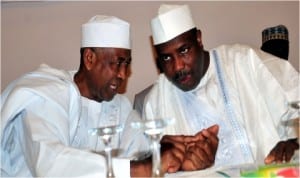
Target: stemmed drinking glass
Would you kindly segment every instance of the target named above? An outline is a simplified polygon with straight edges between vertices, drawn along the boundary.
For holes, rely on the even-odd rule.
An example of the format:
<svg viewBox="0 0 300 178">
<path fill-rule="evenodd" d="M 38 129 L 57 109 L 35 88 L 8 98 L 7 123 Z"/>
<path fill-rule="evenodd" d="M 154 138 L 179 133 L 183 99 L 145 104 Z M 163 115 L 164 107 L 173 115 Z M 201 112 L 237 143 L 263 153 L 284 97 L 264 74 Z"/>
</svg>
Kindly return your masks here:
<svg viewBox="0 0 300 178">
<path fill-rule="evenodd" d="M 165 127 L 166 127 L 171 124 L 174 123 L 175 119 L 173 118 L 158 118 L 156 119 L 141 121 L 132 122 L 131 124 L 132 128 L 141 129 L 145 132 L 144 133 L 148 135 L 151 141 L 152 155 L 152 177 L 163 177 L 163 174 L 161 170 L 160 148 L 160 140 Z"/>
<path fill-rule="evenodd" d="M 294 117 L 296 117 L 293 119 L 299 119 L 300 113 L 300 100 L 298 101 L 293 101 L 289 103 L 288 104 L 291 109 L 294 110 L 295 114 L 296 113 Z"/>
<path fill-rule="evenodd" d="M 113 126 L 108 126 L 96 128 L 89 129 L 89 134 L 99 136 L 103 142 L 105 146 L 104 150 L 106 155 L 107 177 L 107 178 L 111 178 L 115 177 L 112 165 L 112 150 L 111 141 L 114 135 L 122 131 L 123 128 L 119 125 L 111 125 Z"/>
</svg>

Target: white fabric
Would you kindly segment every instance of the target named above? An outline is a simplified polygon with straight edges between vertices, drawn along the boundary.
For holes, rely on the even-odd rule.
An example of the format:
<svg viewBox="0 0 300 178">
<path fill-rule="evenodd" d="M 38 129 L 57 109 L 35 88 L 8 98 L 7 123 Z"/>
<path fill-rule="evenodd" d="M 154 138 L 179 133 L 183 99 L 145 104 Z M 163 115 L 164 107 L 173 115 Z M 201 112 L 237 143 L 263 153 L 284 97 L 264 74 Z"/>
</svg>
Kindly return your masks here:
<svg viewBox="0 0 300 178">
<path fill-rule="evenodd" d="M 91 151 L 99 151 L 103 150 L 103 144 L 98 138 L 88 135 L 88 129 L 112 123 L 118 123 L 124 126 L 128 116 L 131 111 L 131 105 L 127 98 L 117 94 L 112 101 L 99 103 L 81 97 L 76 85 L 73 81 L 74 72 L 68 72 L 57 70 L 43 65 L 36 71 L 28 74 L 10 84 L 1 96 L 1 176 L 18 176 L 27 177 L 32 176 L 53 177 L 57 176 L 62 177 L 66 176 L 71 177 L 77 176 L 92 177 L 105 177 L 106 168 L 104 157 L 99 154 Z M 116 159 L 113 166 L 117 177 L 130 177 L 130 164 L 128 159 Z M 122 132 L 113 139 L 113 144 L 115 148 L 121 144 L 121 137 L 127 133 Z M 125 148 L 120 148 L 125 152 L 130 152 Z"/>
<path fill-rule="evenodd" d="M 150 142 L 148 136 L 144 133 L 142 129 L 133 129 L 131 125 L 134 122 L 141 121 L 141 119 L 140 112 L 139 114 L 136 110 L 132 110 L 126 122 L 125 126 L 126 134 L 123 134 L 121 138 L 122 142 L 120 147 L 124 149 L 120 151 L 120 157 L 131 157 L 131 159 L 138 160 L 142 160 L 151 155 Z"/>
<path fill-rule="evenodd" d="M 144 118 L 167 117 L 172 117 L 176 118 L 176 123 L 166 128 L 165 134 L 193 134 L 214 124 L 218 124 L 220 128 L 218 136 L 220 140 L 216 158 L 215 167 L 251 163 L 262 164 L 265 157 L 278 141 L 292 137 L 296 137 L 294 128 L 284 126 L 282 121 L 286 119 L 281 117 L 287 110 L 286 102 L 290 101 L 299 100 L 299 74 L 287 61 L 281 60 L 273 56 L 259 50 L 255 50 L 247 46 L 237 45 L 228 46 L 224 45 L 215 49 L 219 57 L 220 64 L 229 95 L 230 100 L 235 113 L 239 129 L 246 133 L 247 138 L 241 140 L 251 147 L 252 155 L 248 155 L 251 159 L 246 159 L 241 152 L 239 138 L 235 138 L 232 127 L 226 114 L 223 98 L 223 93 L 221 92 L 213 56 L 210 51 L 210 65 L 207 72 L 195 90 L 187 92 L 183 92 L 175 86 L 162 74 L 159 78 L 156 84 L 147 96 L 144 105 Z"/>
<path fill-rule="evenodd" d="M 152 19 L 151 21 L 151 25 L 153 41 L 155 45 L 160 44 L 166 42 L 183 33 L 195 27 L 194 21 L 193 21 L 189 7 L 186 5 L 170 5 L 162 4 L 159 9 L 158 16 Z"/>
<path fill-rule="evenodd" d="M 143 106 L 145 97 L 149 92 L 151 89 L 153 85 L 152 83 L 151 85 L 150 85 L 146 88 L 141 91 L 135 95 L 134 99 L 133 108 L 135 110 L 142 116 Z"/>
<path fill-rule="evenodd" d="M 130 27 L 129 23 L 116 17 L 110 16 L 97 15 L 93 17 L 88 21 L 88 22 L 82 25 L 82 30 L 81 47 L 107 47 L 120 48 L 131 49 L 130 34 Z"/>
</svg>

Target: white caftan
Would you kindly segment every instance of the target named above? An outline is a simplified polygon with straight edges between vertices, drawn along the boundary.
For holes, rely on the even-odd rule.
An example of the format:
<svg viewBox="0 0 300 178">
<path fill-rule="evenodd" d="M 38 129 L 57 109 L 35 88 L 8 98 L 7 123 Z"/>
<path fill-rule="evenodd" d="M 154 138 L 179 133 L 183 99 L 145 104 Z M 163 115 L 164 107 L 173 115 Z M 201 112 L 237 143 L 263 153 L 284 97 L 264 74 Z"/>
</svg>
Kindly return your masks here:
<svg viewBox="0 0 300 178">
<path fill-rule="evenodd" d="M 118 124 L 124 125 L 127 118 L 132 109 L 131 104 L 128 99 L 120 95 L 116 95 L 112 101 L 99 103 L 82 97 L 76 85 L 73 81 L 74 72 L 67 72 L 51 68 L 47 65 L 43 65 L 36 71 L 28 74 L 10 84 L 1 96 L 1 176 L 17 176 L 27 177 L 31 176 L 54 177 L 75 177 L 79 176 L 90 177 L 106 177 L 106 169 L 104 157 L 92 152 L 103 150 L 103 145 L 97 136 L 92 136 L 88 134 L 88 129 L 107 125 Z M 113 166 L 117 177 L 130 177 L 130 164 L 129 159 L 120 159 L 113 159 Z M 122 132 L 113 139 L 114 149 L 120 145 Z M 130 152 L 125 148 L 120 148 L 124 152 Z"/>
<path fill-rule="evenodd" d="M 174 85 L 162 73 L 145 100 L 143 118 L 172 117 L 176 119 L 175 124 L 167 127 L 164 134 L 194 134 L 199 131 L 215 124 L 220 126 L 218 137 L 219 137 L 219 145 L 216 157 L 215 166 L 230 166 L 253 163 L 261 164 L 265 157 L 278 141 L 286 139 L 290 137 L 296 137 L 295 133 L 292 127 L 286 126 L 283 121 L 288 118 L 281 118 L 287 110 L 287 102 L 300 99 L 299 94 L 299 73 L 286 61 L 275 57 L 262 51 L 253 49 L 247 46 L 237 44 L 235 45 L 221 46 L 210 51 L 210 64 L 208 70 L 197 87 L 193 91 L 183 92 Z"/>
</svg>

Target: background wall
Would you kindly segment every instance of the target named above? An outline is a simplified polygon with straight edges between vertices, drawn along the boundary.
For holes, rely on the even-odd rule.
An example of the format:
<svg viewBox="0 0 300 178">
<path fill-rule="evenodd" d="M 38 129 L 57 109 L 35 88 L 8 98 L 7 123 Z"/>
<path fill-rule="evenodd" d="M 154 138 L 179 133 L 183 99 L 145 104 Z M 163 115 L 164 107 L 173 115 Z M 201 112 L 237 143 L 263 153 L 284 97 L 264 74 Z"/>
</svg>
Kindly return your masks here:
<svg viewBox="0 0 300 178">
<path fill-rule="evenodd" d="M 86 22 L 93 16 L 97 14 L 115 15 L 124 19 L 130 22 L 132 27 L 133 51 L 132 74 L 128 82 L 126 95 L 133 101 L 134 94 L 151 84 L 157 77 L 156 69 L 151 51 L 150 42 L 150 29 L 149 22 L 157 13 L 158 7 L 162 2 L 157 1 L 153 2 L 141 1 L 126 1 L 72 2 L 38 1 L 36 2 L 1 2 L 1 92 L 6 87 L 8 83 L 25 73 L 34 70 L 42 63 L 46 63 L 51 66 L 69 70 L 77 70 L 79 63 L 79 56 L 81 25 Z M 251 1 L 247 2 L 235 1 L 225 2 L 183 1 L 173 3 L 180 4 L 189 4 L 196 23 L 202 31 L 203 42 L 206 49 L 210 49 L 222 44 L 243 43 L 259 48 L 261 44 L 261 32 L 264 28 L 281 24 L 286 25 L 289 30 L 290 36 L 290 53 L 289 60 L 295 68 L 299 71 L 299 1 L 273 1 L 259 2 Z"/>
</svg>

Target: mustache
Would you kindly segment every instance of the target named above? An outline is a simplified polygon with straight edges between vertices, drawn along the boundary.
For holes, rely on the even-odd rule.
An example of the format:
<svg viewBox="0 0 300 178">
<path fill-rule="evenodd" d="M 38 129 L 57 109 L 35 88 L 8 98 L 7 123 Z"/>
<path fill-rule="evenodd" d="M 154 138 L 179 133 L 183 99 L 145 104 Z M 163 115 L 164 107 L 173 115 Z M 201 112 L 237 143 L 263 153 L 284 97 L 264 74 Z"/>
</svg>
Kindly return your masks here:
<svg viewBox="0 0 300 178">
<path fill-rule="evenodd" d="M 186 77 L 186 76 L 191 74 L 191 72 L 187 70 L 181 70 L 177 72 L 176 72 L 174 77 L 172 78 L 176 81 L 180 81 L 182 78 Z"/>
</svg>

